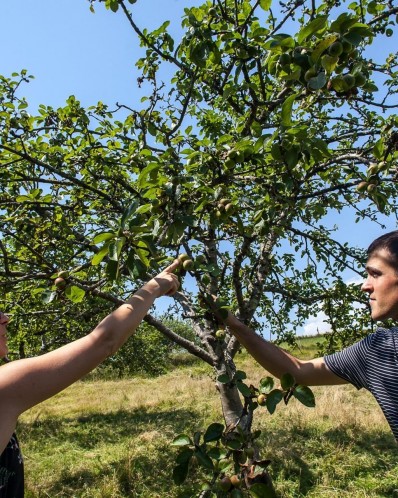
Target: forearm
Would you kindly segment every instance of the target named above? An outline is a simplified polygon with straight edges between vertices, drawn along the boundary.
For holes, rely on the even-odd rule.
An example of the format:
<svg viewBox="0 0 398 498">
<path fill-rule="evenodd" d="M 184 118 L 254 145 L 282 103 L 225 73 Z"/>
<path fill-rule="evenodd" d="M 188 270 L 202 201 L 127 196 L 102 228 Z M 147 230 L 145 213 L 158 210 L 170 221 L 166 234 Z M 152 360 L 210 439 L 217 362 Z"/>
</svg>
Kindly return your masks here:
<svg viewBox="0 0 398 498">
<path fill-rule="evenodd" d="M 277 346 L 265 340 L 260 336 L 230 313 L 225 323 L 233 334 L 256 361 L 275 377 L 280 378 L 286 373 L 292 374 L 295 378 L 297 382 L 300 382 L 300 375 L 301 363 L 299 360 Z"/>
<path fill-rule="evenodd" d="M 124 304 L 120 306 L 113 312 L 101 321 L 99 325 L 88 335 L 64 346 L 41 356 L 12 362 L 1 367 L 0 390 L 3 400 L 7 400 L 17 413 L 20 413 L 61 391 L 91 371 L 110 355 L 115 353 L 120 346 L 132 335 L 158 295 L 157 290 L 153 285 L 146 284 Z"/>
<path fill-rule="evenodd" d="M 152 282 L 149 282 L 140 289 L 124 304 L 119 307 L 100 322 L 91 334 L 100 342 L 103 341 L 104 353 L 107 356 L 114 354 L 127 340 L 134 332 L 154 302 L 157 296 L 157 290 Z"/>
<path fill-rule="evenodd" d="M 256 361 L 275 377 L 280 378 L 286 373 L 290 373 L 298 384 L 310 386 L 321 385 L 334 385 L 347 383 L 347 381 L 333 373 L 327 366 L 322 357 L 304 361 L 293 356 L 277 346 L 263 339 L 251 329 L 241 322 L 233 315 L 230 312 L 225 322 L 229 329 L 239 341 L 255 359 Z"/>
</svg>

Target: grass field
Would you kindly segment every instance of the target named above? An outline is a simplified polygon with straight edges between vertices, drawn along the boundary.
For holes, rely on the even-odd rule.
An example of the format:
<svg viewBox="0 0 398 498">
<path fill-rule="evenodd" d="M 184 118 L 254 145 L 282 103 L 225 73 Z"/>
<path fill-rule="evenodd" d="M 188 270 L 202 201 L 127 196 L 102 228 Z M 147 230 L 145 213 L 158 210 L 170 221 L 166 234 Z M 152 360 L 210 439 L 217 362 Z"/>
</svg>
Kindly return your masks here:
<svg viewBox="0 0 398 498">
<path fill-rule="evenodd" d="M 106 381 L 93 378 L 76 384 L 57 396 L 24 414 L 20 420 L 18 430 L 25 458 L 26 474 L 26 497 L 145 498 L 187 498 L 194 495 L 193 484 L 180 487 L 174 485 L 171 478 L 175 451 L 169 444 L 176 434 L 200 429 L 215 421 L 222 422 L 219 402 L 215 389 L 210 368 L 196 361 L 155 379 L 140 378 Z M 265 408 L 256 411 L 255 427 L 261 429 L 262 457 L 272 459 L 270 471 L 280 497 L 398 497 L 398 449 L 380 410 L 370 394 L 345 385 L 314 389 L 317 407 L 310 409 L 293 400 L 287 406 L 281 405 L 271 417 Z M 245 353 L 238 357 L 239 367 L 247 372 L 250 382 L 257 383 L 266 373 Z M 317 339 L 305 339 L 294 353 L 307 358 L 315 353 Z"/>
</svg>

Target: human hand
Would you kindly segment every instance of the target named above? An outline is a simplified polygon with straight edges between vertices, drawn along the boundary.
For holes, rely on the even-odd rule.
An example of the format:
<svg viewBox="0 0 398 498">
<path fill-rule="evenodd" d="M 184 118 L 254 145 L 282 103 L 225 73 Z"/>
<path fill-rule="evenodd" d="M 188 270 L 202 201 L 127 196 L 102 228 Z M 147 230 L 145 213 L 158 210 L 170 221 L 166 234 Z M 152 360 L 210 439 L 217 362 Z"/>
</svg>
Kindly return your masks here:
<svg viewBox="0 0 398 498">
<path fill-rule="evenodd" d="M 157 298 L 164 295 L 171 296 L 178 290 L 180 283 L 177 276 L 173 272 L 181 265 L 180 261 L 176 259 L 173 263 L 166 268 L 155 277 L 146 284 L 152 287 L 156 286 Z"/>
<path fill-rule="evenodd" d="M 4 313 L 0 311 L 0 324 L 5 325 L 9 322 L 9 317 Z"/>
</svg>

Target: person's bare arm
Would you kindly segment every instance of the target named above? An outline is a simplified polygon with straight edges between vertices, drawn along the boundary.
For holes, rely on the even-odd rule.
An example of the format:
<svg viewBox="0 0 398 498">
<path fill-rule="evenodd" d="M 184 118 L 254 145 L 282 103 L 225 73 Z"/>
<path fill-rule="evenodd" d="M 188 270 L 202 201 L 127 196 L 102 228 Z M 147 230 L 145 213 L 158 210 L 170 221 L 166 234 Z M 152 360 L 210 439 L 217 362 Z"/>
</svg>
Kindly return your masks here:
<svg viewBox="0 0 398 498">
<path fill-rule="evenodd" d="M 231 332 L 253 357 L 256 361 L 275 377 L 280 378 L 286 373 L 290 373 L 295 379 L 298 384 L 310 386 L 321 385 L 334 385 L 348 383 L 346 381 L 332 372 L 327 366 L 323 358 L 318 358 L 306 361 L 298 359 L 277 346 L 265 340 L 251 329 L 240 321 L 230 312 L 225 322 Z"/>
<path fill-rule="evenodd" d="M 7 442 L 15 426 L 17 417 L 24 411 L 59 392 L 89 372 L 97 366 L 105 359 L 116 352 L 134 332 L 157 297 L 164 295 L 172 295 L 179 287 L 178 278 L 172 273 L 179 265 L 179 261 L 175 262 L 141 288 L 126 302 L 100 322 L 92 332 L 86 336 L 49 353 L 33 358 L 19 360 L 3 365 L 0 369 L 0 453 Z"/>
</svg>

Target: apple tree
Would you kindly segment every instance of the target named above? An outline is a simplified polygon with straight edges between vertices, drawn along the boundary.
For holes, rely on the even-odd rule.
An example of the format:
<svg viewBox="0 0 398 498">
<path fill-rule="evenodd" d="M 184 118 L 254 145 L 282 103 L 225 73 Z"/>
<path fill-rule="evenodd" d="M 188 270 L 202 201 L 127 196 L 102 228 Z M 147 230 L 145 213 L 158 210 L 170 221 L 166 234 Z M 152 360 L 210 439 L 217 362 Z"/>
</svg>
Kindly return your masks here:
<svg viewBox="0 0 398 498">
<path fill-rule="evenodd" d="M 365 252 L 352 241 L 340 242 L 334 233 L 342 216 L 351 215 L 356 222 L 377 223 L 379 214 L 396 215 L 398 136 L 397 127 L 397 55 L 384 50 L 386 45 L 396 46 L 397 8 L 390 1 L 268 0 L 215 0 L 184 10 L 181 39 L 172 39 L 167 20 L 153 32 L 135 24 L 134 11 L 140 8 L 140 0 L 90 0 L 92 12 L 104 6 L 130 25 L 142 45 L 137 85 L 143 95 L 139 109 L 118 102 L 115 109 L 100 101 L 85 109 L 73 94 L 60 109 L 42 105 L 32 114 L 23 96 L 23 86 L 31 78 L 25 70 L 0 79 L 0 197 L 1 201 L 0 286 L 2 305 L 12 313 L 18 333 L 11 342 L 14 356 L 38 353 L 81 335 L 99 318 L 172 258 L 182 254 L 181 291 L 175 297 L 169 312 L 188 322 L 196 338 L 192 339 L 152 313 L 144 320 L 176 344 L 213 367 L 225 424 L 212 424 L 204 434 L 178 437 L 174 443 L 182 448 L 175 480 L 183 482 L 193 456 L 215 476 L 202 496 L 245 496 L 249 487 L 253 495 L 269 480 L 251 430 L 254 410 L 264 403 L 271 413 L 279 401 L 295 396 L 311 406 L 312 396 L 286 376 L 278 390 L 266 376 L 257 387 L 246 385 L 244 373 L 236 369 L 234 359 L 240 346 L 218 319 L 228 308 L 259 332 L 291 339 L 309 316 L 324 311 L 331 329 L 329 351 L 359 339 L 370 327 L 366 307 L 352 309 L 365 301 L 357 286 L 345 284 L 342 274 L 347 270 L 361 275 Z M 241 473 L 235 487 L 226 470 L 220 467 L 220 440 Z"/>
</svg>

